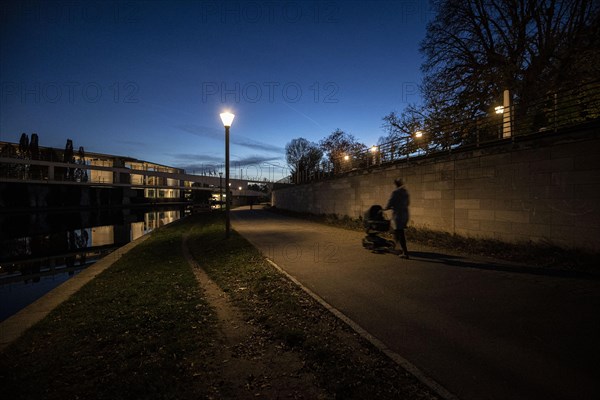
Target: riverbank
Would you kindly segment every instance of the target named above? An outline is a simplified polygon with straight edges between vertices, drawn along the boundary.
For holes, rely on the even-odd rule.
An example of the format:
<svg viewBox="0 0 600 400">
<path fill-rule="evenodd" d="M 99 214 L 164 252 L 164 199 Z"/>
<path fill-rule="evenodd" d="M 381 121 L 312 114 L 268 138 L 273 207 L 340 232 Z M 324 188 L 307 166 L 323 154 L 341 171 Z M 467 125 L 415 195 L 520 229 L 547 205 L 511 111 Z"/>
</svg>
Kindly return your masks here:
<svg viewBox="0 0 600 400">
<path fill-rule="evenodd" d="M 0 375 L 6 392 L 16 399 L 101 398 L 121 399 L 142 398 L 175 398 L 180 399 L 225 398 L 347 398 L 432 399 L 436 397 L 423 385 L 353 331 L 271 266 L 257 250 L 235 232 L 229 240 L 224 240 L 222 216 L 216 212 L 195 215 L 153 232 L 149 239 L 126 254 L 111 267 L 72 296 L 0 354 Z"/>
<path fill-rule="evenodd" d="M 173 222 L 186 214 L 186 208 L 177 206 L 159 206 L 151 208 L 146 207 L 82 209 L 65 212 L 48 211 L 31 213 L 0 213 L 0 278 L 0 322 L 4 320 L 94 264 L 128 243 L 141 237 L 157 227 Z"/>
</svg>

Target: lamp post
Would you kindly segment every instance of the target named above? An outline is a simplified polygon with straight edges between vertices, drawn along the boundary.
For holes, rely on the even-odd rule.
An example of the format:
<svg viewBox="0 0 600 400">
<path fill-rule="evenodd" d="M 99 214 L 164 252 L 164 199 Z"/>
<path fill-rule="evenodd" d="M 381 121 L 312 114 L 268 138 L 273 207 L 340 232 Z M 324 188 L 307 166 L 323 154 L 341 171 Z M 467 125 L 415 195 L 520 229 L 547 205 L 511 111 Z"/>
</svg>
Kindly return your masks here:
<svg viewBox="0 0 600 400">
<path fill-rule="evenodd" d="M 350 162 L 350 156 L 347 154 L 346 153 L 343 157 L 344 162 L 343 164 L 340 172 L 342 172 L 346 170 L 347 168 L 348 170 L 351 169 L 347 167 L 347 164 L 351 163 Z"/>
<path fill-rule="evenodd" d="M 495 110 L 495 114 L 501 116 L 499 117 L 503 118 L 504 108 L 503 106 L 497 106 L 493 109 Z M 498 129 L 497 136 L 501 138 L 502 138 L 502 133 L 503 123 L 499 125 L 498 124 Z"/>
<path fill-rule="evenodd" d="M 509 90 L 504 90 L 503 95 L 503 105 L 495 107 L 495 113 L 500 115 L 502 115 L 502 131 L 501 138 L 510 138 L 512 135 L 512 126 L 511 103 L 511 98 Z"/>
<path fill-rule="evenodd" d="M 377 159 L 378 147 L 375 145 L 373 145 L 370 149 L 370 151 L 372 155 L 372 165 L 376 165 L 377 163 Z M 368 162 L 370 157 L 368 157 L 367 160 L 367 167 L 369 166 L 369 162 Z"/>
<path fill-rule="evenodd" d="M 416 153 L 419 149 L 423 149 L 420 147 L 422 146 L 421 139 L 423 138 L 424 134 L 424 132 L 420 130 L 417 130 L 414 134 L 416 140 L 413 142 L 415 145 L 415 151 Z"/>
<path fill-rule="evenodd" d="M 235 115 L 229 112 L 220 113 L 220 117 L 225 128 L 225 171 L 226 179 L 225 186 L 227 191 L 229 192 L 230 181 L 229 160 L 229 131 Z M 230 231 L 231 227 L 230 222 L 230 199 L 231 197 L 229 193 L 226 193 L 226 238 L 230 238 Z"/>
<path fill-rule="evenodd" d="M 503 138 L 510 138 L 512 135 L 512 127 L 511 98 L 509 90 L 504 90 L 503 95 Z"/>
<path fill-rule="evenodd" d="M 220 200 L 219 206 L 220 204 L 219 208 L 222 212 L 223 206 L 222 202 L 223 200 L 223 194 L 222 177 L 223 173 L 221 172 L 219 172 L 219 202 Z"/>
</svg>

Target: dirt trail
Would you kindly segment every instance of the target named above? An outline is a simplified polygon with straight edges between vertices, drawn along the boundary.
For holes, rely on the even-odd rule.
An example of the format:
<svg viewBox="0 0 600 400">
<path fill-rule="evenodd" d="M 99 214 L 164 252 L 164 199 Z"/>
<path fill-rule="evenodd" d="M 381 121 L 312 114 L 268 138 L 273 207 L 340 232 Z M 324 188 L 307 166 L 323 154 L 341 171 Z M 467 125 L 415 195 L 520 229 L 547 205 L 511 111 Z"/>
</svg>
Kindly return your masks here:
<svg viewBox="0 0 600 400">
<path fill-rule="evenodd" d="M 205 292 L 206 299 L 215 310 L 219 323 L 219 328 L 222 334 L 217 354 L 214 361 L 214 368 L 220 372 L 218 376 L 212 384 L 218 399 L 324 399 L 328 397 L 324 391 L 317 386 L 317 381 L 314 375 L 304 370 L 304 363 L 298 355 L 272 342 L 260 328 L 247 322 L 241 310 L 234 306 L 229 297 L 205 272 L 191 256 L 187 243 L 187 236 L 182 241 L 183 254 L 187 261 L 191 265 L 197 280 Z"/>
</svg>

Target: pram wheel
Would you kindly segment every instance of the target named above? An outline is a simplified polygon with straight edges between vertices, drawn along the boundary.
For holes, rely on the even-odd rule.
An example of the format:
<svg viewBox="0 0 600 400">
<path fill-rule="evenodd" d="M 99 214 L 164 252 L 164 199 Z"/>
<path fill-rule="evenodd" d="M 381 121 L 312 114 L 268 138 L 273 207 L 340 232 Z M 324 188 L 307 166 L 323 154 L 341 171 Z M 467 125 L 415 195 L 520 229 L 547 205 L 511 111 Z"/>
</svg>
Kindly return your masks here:
<svg viewBox="0 0 600 400">
<path fill-rule="evenodd" d="M 385 219 L 383 212 L 383 208 L 379 205 L 372 205 L 364 216 L 364 226 L 367 234 L 362 241 L 363 247 L 377 253 L 383 253 L 388 252 L 395 247 L 395 243 L 393 241 L 384 239 L 376 234 L 379 232 L 388 232 L 390 227 L 390 221 Z"/>
<path fill-rule="evenodd" d="M 395 247 L 395 243 L 391 240 L 387 240 L 375 234 L 370 233 L 362 239 L 362 243 L 363 247 L 373 252 L 380 253 L 388 252 Z"/>
</svg>

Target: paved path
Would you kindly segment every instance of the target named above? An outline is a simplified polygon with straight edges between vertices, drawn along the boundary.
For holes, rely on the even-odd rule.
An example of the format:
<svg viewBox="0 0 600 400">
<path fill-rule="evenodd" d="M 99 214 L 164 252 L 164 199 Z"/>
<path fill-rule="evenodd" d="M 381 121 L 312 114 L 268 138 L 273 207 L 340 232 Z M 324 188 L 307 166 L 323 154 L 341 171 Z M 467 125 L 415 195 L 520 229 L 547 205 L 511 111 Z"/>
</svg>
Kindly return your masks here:
<svg viewBox="0 0 600 400">
<path fill-rule="evenodd" d="M 374 254 L 361 247 L 362 233 L 335 228 L 258 210 L 239 209 L 232 212 L 233 227 L 288 273 L 462 400 L 506 399 L 600 399 L 600 283 L 598 279 L 562 276 L 487 260 L 475 260 L 451 255 L 445 251 L 411 245 L 412 260 L 403 260 L 390 254 Z"/>
</svg>

